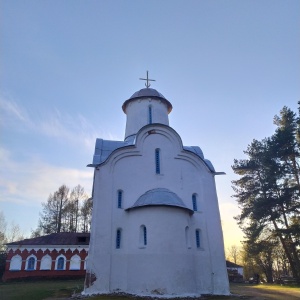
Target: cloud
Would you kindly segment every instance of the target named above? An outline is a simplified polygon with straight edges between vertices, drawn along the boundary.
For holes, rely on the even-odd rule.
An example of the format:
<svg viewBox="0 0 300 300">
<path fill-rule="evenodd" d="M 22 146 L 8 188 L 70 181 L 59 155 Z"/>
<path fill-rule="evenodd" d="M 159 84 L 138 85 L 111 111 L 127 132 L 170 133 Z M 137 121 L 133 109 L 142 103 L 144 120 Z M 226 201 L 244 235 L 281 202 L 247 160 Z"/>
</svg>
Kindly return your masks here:
<svg viewBox="0 0 300 300">
<path fill-rule="evenodd" d="M 27 113 L 25 109 L 18 105 L 15 101 L 11 100 L 9 100 L 1 96 L 0 99 L 0 109 L 2 117 L 2 122 L 5 120 L 15 120 L 19 121 L 24 124 L 27 124 L 28 126 L 32 123 L 31 122 Z"/>
<path fill-rule="evenodd" d="M 12 130 L 12 128 L 24 132 L 25 128 L 27 133 L 33 133 L 76 145 L 82 146 L 89 151 L 93 150 L 96 138 L 99 137 L 111 139 L 112 133 L 99 129 L 96 130 L 95 126 L 84 116 L 80 114 L 74 115 L 69 114 L 56 109 L 38 114 L 33 112 L 29 113 L 24 107 L 11 99 L 2 96 L 0 99 L 1 124 L 3 129 Z"/>
<path fill-rule="evenodd" d="M 66 168 L 45 163 L 38 160 L 34 160 L 19 162 L 15 162 L 8 151 L 6 149 L 0 148 L 0 160 L 1 164 L 0 183 L 0 202 L 12 202 L 30 206 L 46 201 L 50 193 L 52 193 L 57 190 L 60 185 L 65 184 L 71 188 L 78 184 L 82 185 L 89 194 L 91 193 L 92 182 L 93 178 L 93 170 L 89 169 L 81 170 L 73 168 Z"/>
</svg>

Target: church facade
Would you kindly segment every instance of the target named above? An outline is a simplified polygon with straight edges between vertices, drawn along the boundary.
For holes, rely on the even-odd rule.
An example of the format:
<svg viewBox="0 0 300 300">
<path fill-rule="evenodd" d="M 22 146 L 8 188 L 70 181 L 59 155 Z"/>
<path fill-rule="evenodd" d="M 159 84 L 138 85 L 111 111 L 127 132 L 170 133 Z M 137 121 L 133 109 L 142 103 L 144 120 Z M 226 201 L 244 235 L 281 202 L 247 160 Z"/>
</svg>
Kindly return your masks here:
<svg viewBox="0 0 300 300">
<path fill-rule="evenodd" d="M 95 294 L 121 292 L 132 294 L 176 296 L 210 294 L 229 295 L 229 290 L 220 217 L 214 175 L 222 174 L 215 171 L 210 161 L 204 158 L 202 150 L 195 146 L 184 146 L 178 133 L 169 126 L 168 116 L 172 109 L 171 103 L 160 93 L 148 86 L 135 93 L 123 104 L 122 108 L 127 117 L 124 141 L 116 141 L 97 139 L 93 161 L 90 167 L 94 167 L 93 198 L 93 209 L 89 255 L 87 266 L 84 294 Z"/>
</svg>

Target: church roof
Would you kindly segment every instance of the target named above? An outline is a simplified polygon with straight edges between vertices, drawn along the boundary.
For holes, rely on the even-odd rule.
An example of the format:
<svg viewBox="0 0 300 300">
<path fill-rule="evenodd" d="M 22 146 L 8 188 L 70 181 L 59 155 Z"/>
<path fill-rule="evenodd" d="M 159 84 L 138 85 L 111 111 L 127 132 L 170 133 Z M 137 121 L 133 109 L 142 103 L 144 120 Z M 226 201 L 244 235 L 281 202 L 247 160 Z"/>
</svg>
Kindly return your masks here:
<svg viewBox="0 0 300 300">
<path fill-rule="evenodd" d="M 89 245 L 90 237 L 90 233 L 82 233 L 66 232 L 62 232 L 60 233 L 54 233 L 47 235 L 34 238 L 26 239 L 19 241 L 9 243 L 6 245 L 10 246 L 17 245 L 15 246 L 30 245 Z"/>
<path fill-rule="evenodd" d="M 134 204 L 134 205 L 126 209 L 127 210 L 128 210 L 141 207 L 150 206 L 171 206 L 181 208 L 187 210 L 191 213 L 194 213 L 194 211 L 186 207 L 184 203 L 177 194 L 174 193 L 167 189 L 163 188 L 156 188 L 158 189 L 153 189 L 148 191 L 139 197 L 138 199 Z"/>
<path fill-rule="evenodd" d="M 236 264 L 227 260 L 226 261 L 226 267 L 229 268 L 243 268 L 243 266 Z"/>
<path fill-rule="evenodd" d="M 168 108 L 168 112 L 170 113 L 172 109 L 172 104 L 160 93 L 156 90 L 151 88 L 144 88 L 136 92 L 127 100 L 126 100 L 122 106 L 123 111 L 126 113 L 126 107 L 129 102 L 138 98 L 155 98 L 159 99 L 164 102 L 167 106 Z"/>
<path fill-rule="evenodd" d="M 132 135 L 134 136 L 130 136 L 124 141 L 115 141 L 99 139 L 96 139 L 95 152 L 94 151 L 93 163 L 87 166 L 89 166 L 94 167 L 104 162 L 105 162 L 108 157 L 113 151 L 117 149 L 135 144 L 135 139 L 136 135 Z M 193 153 L 200 157 L 205 163 L 210 170 L 211 172 L 215 172 L 213 165 L 209 160 L 204 158 L 204 156 L 203 152 L 200 147 L 196 146 L 183 146 L 184 151 L 185 150 Z"/>
</svg>

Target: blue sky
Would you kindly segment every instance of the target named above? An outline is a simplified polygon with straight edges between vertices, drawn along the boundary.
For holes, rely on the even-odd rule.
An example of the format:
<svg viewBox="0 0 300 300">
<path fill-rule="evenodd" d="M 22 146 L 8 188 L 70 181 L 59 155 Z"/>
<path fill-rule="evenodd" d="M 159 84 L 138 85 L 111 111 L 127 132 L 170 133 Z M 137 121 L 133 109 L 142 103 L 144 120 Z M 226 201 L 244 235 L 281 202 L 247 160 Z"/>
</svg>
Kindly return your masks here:
<svg viewBox="0 0 300 300">
<path fill-rule="evenodd" d="M 144 83 L 137 79 L 145 76 L 148 69 L 150 77 L 156 80 L 151 86 L 163 94 L 173 104 L 173 110 L 169 116 L 171 126 L 181 135 L 184 145 L 199 145 L 207 158 L 212 161 L 217 171 L 224 171 L 228 175 L 216 177 L 223 228 L 226 245 L 237 244 L 242 236 L 232 217 L 240 212 L 232 196 L 231 181 L 236 178 L 231 169 L 234 158 L 244 158 L 243 151 L 254 138 L 259 140 L 274 133 L 273 117 L 285 105 L 296 111 L 300 95 L 300 0 L 254 0 L 152 1 L 132 0 L 128 1 L 56 0 L 32 1 L 2 0 L 0 16 L 1 60 L 0 113 L 1 138 L 0 143 L 0 207 L 8 222 L 14 222 L 20 225 L 25 234 L 36 228 L 42 203 L 63 183 L 72 188 L 80 183 L 87 192 L 91 193 L 93 170 L 85 166 L 91 162 L 96 138 L 123 140 L 126 119 L 121 106 L 134 92 L 144 87 Z"/>
</svg>

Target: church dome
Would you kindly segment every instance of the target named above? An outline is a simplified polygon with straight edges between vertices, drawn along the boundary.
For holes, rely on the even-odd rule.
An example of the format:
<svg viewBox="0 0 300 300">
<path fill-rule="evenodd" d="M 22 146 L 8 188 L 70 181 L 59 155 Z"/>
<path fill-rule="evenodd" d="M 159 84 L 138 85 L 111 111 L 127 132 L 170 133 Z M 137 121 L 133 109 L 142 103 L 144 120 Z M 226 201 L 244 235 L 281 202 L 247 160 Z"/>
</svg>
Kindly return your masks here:
<svg viewBox="0 0 300 300">
<path fill-rule="evenodd" d="M 123 111 L 126 113 L 126 107 L 129 102 L 136 99 L 141 98 L 154 98 L 159 99 L 165 103 L 167 105 L 168 109 L 168 113 L 170 113 L 172 109 L 172 104 L 160 93 L 156 90 L 151 88 L 144 88 L 136 92 L 127 100 L 126 100 L 122 106 Z"/>
</svg>

